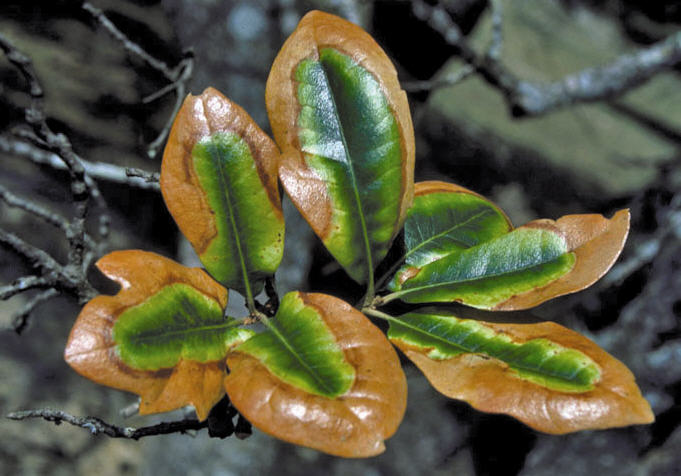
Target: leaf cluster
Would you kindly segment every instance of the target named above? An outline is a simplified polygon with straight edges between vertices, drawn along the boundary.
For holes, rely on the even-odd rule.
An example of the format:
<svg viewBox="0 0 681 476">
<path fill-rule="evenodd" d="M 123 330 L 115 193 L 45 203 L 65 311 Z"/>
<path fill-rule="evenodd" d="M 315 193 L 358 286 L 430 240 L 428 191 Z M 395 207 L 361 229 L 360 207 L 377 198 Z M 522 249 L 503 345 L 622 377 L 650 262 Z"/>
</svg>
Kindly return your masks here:
<svg viewBox="0 0 681 476">
<path fill-rule="evenodd" d="M 100 383 L 141 395 L 140 414 L 161 412 L 192 404 L 202 421 L 226 393 L 234 407 L 257 428 L 284 440 L 348 458 L 377 455 L 402 421 L 407 401 L 406 380 L 393 345 L 401 350 L 442 394 L 463 400 L 482 411 L 508 414 L 541 431 L 556 433 L 650 422 L 653 416 L 627 368 L 588 339 L 555 323 L 499 324 L 463 318 L 436 306 L 451 303 L 498 311 L 526 309 L 593 284 L 611 267 L 623 247 L 629 228 L 629 211 L 622 210 L 609 219 L 599 215 L 569 215 L 556 220 L 537 220 L 516 229 L 498 206 L 466 188 L 443 182 L 414 182 L 414 135 L 408 103 L 390 60 L 370 36 L 360 28 L 332 15 L 313 11 L 303 18 L 276 58 L 267 83 L 266 100 L 274 141 L 238 106 L 211 87 L 199 96 L 188 96 L 175 121 L 164 153 L 160 182 L 165 203 L 206 269 L 189 268 L 152 253 L 135 250 L 113 252 L 98 261 L 99 270 L 122 286 L 116 296 L 96 296 L 83 309 L 70 336 L 64 357 L 76 371 Z M 295 292 L 277 297 L 273 278 L 282 258 L 285 229 L 279 183 L 321 241 L 351 278 L 367 288 L 358 308 L 327 294 Z M 229 288 L 244 295 L 249 314 L 240 318 L 225 315 Z M 374 276 L 391 247 L 402 244 L 401 255 L 383 277 Z M 396 300 L 413 305 L 409 313 L 391 316 L 385 305 Z M 387 337 L 369 318 L 388 321 Z M 270 300 L 265 306 L 256 297 L 265 287 Z"/>
</svg>

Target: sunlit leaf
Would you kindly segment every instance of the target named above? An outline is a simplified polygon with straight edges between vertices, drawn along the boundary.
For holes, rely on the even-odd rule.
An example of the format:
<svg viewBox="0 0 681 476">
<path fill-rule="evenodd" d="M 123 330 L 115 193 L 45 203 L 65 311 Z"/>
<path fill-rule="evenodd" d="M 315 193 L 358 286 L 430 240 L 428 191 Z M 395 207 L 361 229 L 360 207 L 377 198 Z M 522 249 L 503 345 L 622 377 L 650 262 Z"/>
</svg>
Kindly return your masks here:
<svg viewBox="0 0 681 476">
<path fill-rule="evenodd" d="M 227 302 L 227 291 L 200 269 L 185 267 L 153 253 L 131 250 L 111 253 L 98 261 L 97 266 L 107 276 L 121 285 L 121 290 L 114 296 L 99 296 L 90 301 L 81 312 L 72 330 L 65 352 L 65 359 L 77 372 L 98 383 L 140 394 L 140 414 L 168 411 L 190 404 L 194 406 L 200 419 L 205 419 L 212 407 L 224 394 L 225 357 L 229 349 L 249 338 L 253 332 L 237 327 L 236 320 L 222 318 Z"/>
<path fill-rule="evenodd" d="M 384 450 L 384 440 L 395 432 L 403 416 L 406 405 L 406 381 L 396 354 L 384 336 L 364 315 L 339 299 L 321 294 L 289 293 L 283 299 L 277 315 L 268 322 L 267 330 L 241 345 L 226 358 L 230 372 L 224 385 L 234 406 L 259 429 L 281 439 L 339 456 L 362 457 L 378 454 Z"/>
<path fill-rule="evenodd" d="M 642 397 L 631 373 L 623 364 L 588 339 L 555 323 L 547 322 L 535 324 L 498 324 L 457 318 L 451 315 L 410 313 L 390 320 L 389 338 L 419 367 L 437 390 L 450 397 L 466 401 L 479 410 L 492 413 L 506 413 L 540 431 L 558 434 L 587 429 L 605 428 L 652 422 L 654 418 L 649 405 Z"/>
<path fill-rule="evenodd" d="M 319 12 L 310 12 L 301 21 L 276 58 L 268 79 L 266 93 L 267 107 L 275 139 L 282 151 L 279 175 L 289 196 L 328 249 L 353 279 L 361 283 L 372 282 L 374 269 L 385 256 L 392 240 L 400 229 L 413 196 L 414 141 L 412 123 L 405 93 L 401 90 L 394 67 L 383 51 L 368 34 L 353 24 L 334 16 Z"/>
<path fill-rule="evenodd" d="M 264 278 L 273 274 L 281 261 L 283 250 L 284 224 L 277 182 L 277 168 L 278 152 L 273 142 L 253 121 L 247 113 L 214 89 L 208 88 L 199 96 L 188 96 L 176 118 L 164 154 L 161 172 L 161 189 L 167 206 L 181 230 L 190 241 L 206 269 L 223 284 L 247 296 L 257 294 Z"/>
<path fill-rule="evenodd" d="M 569 215 L 557 220 L 538 220 L 509 232 L 468 248 L 455 247 L 453 251 L 439 259 L 421 266 L 404 265 L 396 274 L 389 286 L 394 293 L 390 299 L 397 298 L 413 303 L 438 302 L 458 302 L 483 309 L 504 310 L 526 309 L 558 296 L 578 291 L 591 285 L 607 272 L 619 255 L 628 234 L 629 214 L 627 210 L 621 210 L 610 219 L 597 215 Z"/>
</svg>

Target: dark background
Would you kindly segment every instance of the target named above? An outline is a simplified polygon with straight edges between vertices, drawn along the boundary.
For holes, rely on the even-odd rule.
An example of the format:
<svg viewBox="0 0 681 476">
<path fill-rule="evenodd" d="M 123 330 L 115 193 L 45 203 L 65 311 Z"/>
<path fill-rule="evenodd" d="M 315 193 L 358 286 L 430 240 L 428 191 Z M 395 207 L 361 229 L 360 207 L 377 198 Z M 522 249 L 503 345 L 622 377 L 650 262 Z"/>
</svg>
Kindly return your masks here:
<svg viewBox="0 0 681 476">
<path fill-rule="evenodd" d="M 536 118 L 512 118 L 499 92 L 475 76 L 455 86 L 410 95 L 417 145 L 416 178 L 451 180 L 494 199 L 518 225 L 538 217 L 556 218 L 567 213 L 597 212 L 610 216 L 617 208 L 632 208 L 632 231 L 622 257 L 610 276 L 585 292 L 555 300 L 532 311 L 531 318 L 553 320 L 587 335 L 631 368 L 658 418 L 653 425 L 555 436 L 540 434 L 508 417 L 482 414 L 436 393 L 412 365 L 404 363 L 409 382 L 409 404 L 405 420 L 382 456 L 365 460 L 344 460 L 280 442 L 255 431 L 250 439 L 209 439 L 206 433 L 152 437 L 138 442 L 90 436 L 84 429 L 41 422 L 0 420 L 0 473 L 5 474 L 340 474 L 681 475 L 681 275 L 681 213 L 678 195 L 681 182 L 681 78 L 674 68 L 616 99 L 562 109 Z M 413 15 L 409 1 L 200 0 L 94 1 L 121 30 L 152 54 L 174 66 L 190 46 L 195 52 L 196 66 L 189 90 L 195 94 L 212 85 L 243 106 L 263 128 L 269 129 L 264 108 L 264 87 L 271 62 L 283 41 L 306 11 L 317 8 L 352 18 L 372 33 L 396 64 L 403 83 L 437 77 L 460 67 L 452 48 Z M 44 86 L 50 127 L 67 134 L 84 159 L 158 171 L 160 158 L 150 158 L 146 151 L 172 110 L 172 94 L 146 105 L 140 99 L 168 84 L 162 76 L 128 53 L 72 2 L 4 1 L 0 7 L 0 31 L 32 59 Z M 520 78 L 556 80 L 571 72 L 608 62 L 621 54 L 659 40 L 681 28 L 681 5 L 671 1 L 528 1 L 505 2 L 503 60 Z M 133 427 L 182 416 L 181 412 L 160 417 L 123 419 L 118 413 L 136 397 L 87 382 L 64 364 L 61 352 L 80 306 L 67 295 L 49 301 L 37 309 L 22 336 L 8 330 L 0 333 L 0 415 L 19 409 L 52 407 Z M 113 220 L 108 250 L 141 247 L 195 265 L 193 251 L 180 237 L 157 192 L 100 181 Z M 323 290 L 345 298 L 359 291 L 330 259 L 288 201 L 286 258 L 277 276 L 281 289 Z M 67 175 L 0 151 L 0 184 L 55 211 L 70 212 Z M 0 225 L 64 261 L 67 248 L 62 236 L 27 215 L 0 202 Z M 23 117 L 25 83 L 4 58 L 0 63 L 0 132 L 6 138 Z M 475 46 L 482 48 L 490 41 L 490 12 L 485 0 L 441 1 Z M 24 259 L 0 248 L 0 285 L 31 271 Z M 12 315 L 31 297 L 22 294 L 0 304 L 0 326 L 9 327 Z"/>
</svg>

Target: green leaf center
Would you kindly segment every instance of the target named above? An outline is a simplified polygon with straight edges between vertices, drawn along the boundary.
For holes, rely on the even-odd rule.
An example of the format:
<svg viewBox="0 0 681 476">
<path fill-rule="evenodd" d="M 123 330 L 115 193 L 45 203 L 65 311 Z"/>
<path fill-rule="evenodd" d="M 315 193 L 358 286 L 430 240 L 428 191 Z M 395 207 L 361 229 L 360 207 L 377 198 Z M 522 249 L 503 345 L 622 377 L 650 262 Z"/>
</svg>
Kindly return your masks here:
<svg viewBox="0 0 681 476">
<path fill-rule="evenodd" d="M 165 287 L 141 303 L 129 308 L 120 314 L 113 327 L 113 338 L 121 359 L 126 365 L 139 370 L 156 370 L 173 367 L 182 359 L 197 361 L 202 363 L 219 360 L 225 357 L 229 348 L 246 339 L 253 333 L 249 330 L 237 328 L 238 322 L 232 319 L 224 320 L 222 309 L 218 302 L 186 284 L 177 283 Z"/>
<path fill-rule="evenodd" d="M 470 353 L 491 357 L 507 364 L 518 377 L 555 390 L 574 392 L 584 392 L 592 389 L 600 379 L 600 368 L 591 358 L 579 351 L 562 346 L 547 339 L 533 339 L 522 343 L 514 342 L 509 335 L 500 333 L 478 321 L 461 319 L 452 316 L 411 313 L 390 320 L 389 339 L 400 340 L 412 346 L 427 350 L 428 357 L 435 360 L 444 360 L 466 353 Z"/>
<path fill-rule="evenodd" d="M 235 350 L 251 355 L 261 361 L 275 376 L 292 385 L 314 394 L 331 398 L 341 396 L 351 388 L 355 377 L 355 370 L 346 359 L 344 354 L 330 330 L 315 307 L 306 304 L 298 293 L 288 293 L 283 299 L 276 316 L 268 322 L 268 328 L 240 346 Z"/>
</svg>

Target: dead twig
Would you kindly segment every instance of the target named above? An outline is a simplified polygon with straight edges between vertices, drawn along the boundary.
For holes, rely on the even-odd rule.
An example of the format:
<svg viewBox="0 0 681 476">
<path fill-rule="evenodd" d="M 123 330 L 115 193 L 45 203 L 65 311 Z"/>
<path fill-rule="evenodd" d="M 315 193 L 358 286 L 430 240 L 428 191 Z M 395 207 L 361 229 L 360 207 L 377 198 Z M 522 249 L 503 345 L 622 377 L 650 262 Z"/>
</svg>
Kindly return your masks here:
<svg viewBox="0 0 681 476">
<path fill-rule="evenodd" d="M 461 31 L 441 5 L 433 6 L 423 0 L 411 0 L 412 10 L 415 16 L 440 33 L 447 43 L 455 49 L 459 57 L 472 68 L 487 82 L 503 93 L 513 116 L 537 116 L 572 104 L 598 101 L 614 97 L 641 85 L 659 73 L 681 63 L 681 31 L 661 41 L 638 51 L 621 55 L 608 64 L 583 70 L 566 76 L 560 80 L 551 82 L 530 81 L 519 78 L 506 67 L 501 60 L 501 2 L 493 1 L 493 36 L 491 46 L 488 51 L 482 54 L 473 49 Z M 440 87 L 448 83 L 433 82 L 432 87 Z"/>
<path fill-rule="evenodd" d="M 147 152 L 150 158 L 154 158 L 158 153 L 166 139 L 187 93 L 187 84 L 193 74 L 194 60 L 194 53 L 190 50 L 185 51 L 183 59 L 174 67 L 170 67 L 164 62 L 152 56 L 136 43 L 128 38 L 114 23 L 110 21 L 102 11 L 88 2 L 84 2 L 81 7 L 100 25 L 131 54 L 140 58 L 152 68 L 160 73 L 171 83 L 167 86 L 143 99 L 143 103 L 149 103 L 173 91 L 175 92 L 176 98 L 173 109 L 166 123 L 156 138 L 148 145 Z"/>
<path fill-rule="evenodd" d="M 185 433 L 202 429 L 208 427 L 208 420 L 201 422 L 195 419 L 188 419 L 170 422 L 163 422 L 155 425 L 137 428 L 116 426 L 94 417 L 78 417 L 62 411 L 50 409 L 41 409 L 13 412 L 8 414 L 7 418 L 19 421 L 34 418 L 40 418 L 58 425 L 64 422 L 86 429 L 93 435 L 101 434 L 114 438 L 121 438 L 137 440 L 143 437 L 175 433 Z"/>
<path fill-rule="evenodd" d="M 145 179 L 157 173 L 122 167 L 104 162 L 92 162 L 80 159 L 86 173 L 86 182 L 90 183 L 94 180 L 124 185 L 135 188 L 159 191 L 158 183 Z M 25 158 L 39 165 L 45 165 L 57 170 L 66 170 L 67 168 L 63 161 L 55 154 L 46 151 L 30 143 L 5 136 L 0 134 L 0 151 L 15 156 Z M 129 174 L 128 170 L 136 170 L 136 174 Z"/>
</svg>

